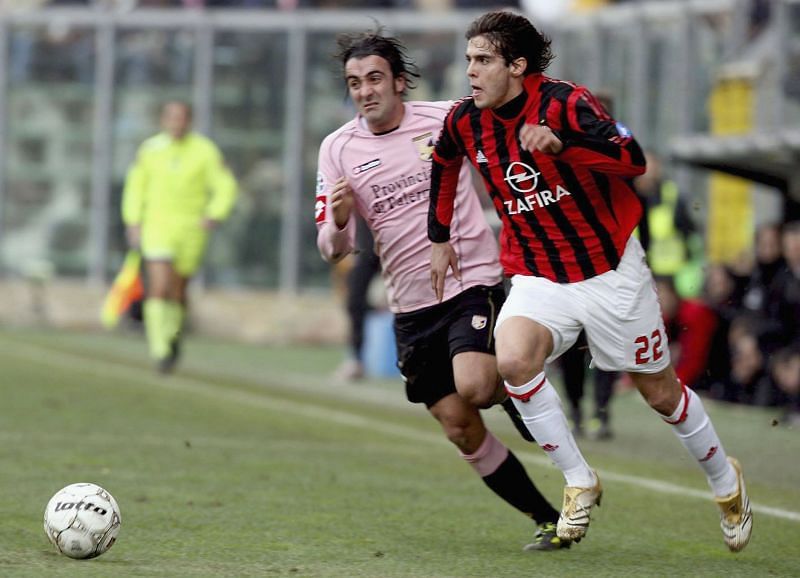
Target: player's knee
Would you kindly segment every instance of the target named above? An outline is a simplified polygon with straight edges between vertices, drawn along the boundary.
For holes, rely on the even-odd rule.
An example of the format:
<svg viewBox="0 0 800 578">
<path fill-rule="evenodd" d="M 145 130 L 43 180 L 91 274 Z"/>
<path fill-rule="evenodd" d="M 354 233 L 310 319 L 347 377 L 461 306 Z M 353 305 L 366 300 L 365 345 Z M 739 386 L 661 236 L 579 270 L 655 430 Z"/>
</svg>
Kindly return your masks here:
<svg viewBox="0 0 800 578">
<path fill-rule="evenodd" d="M 148 292 L 148 298 L 154 299 L 167 300 L 171 300 L 172 296 L 167 286 L 163 286 L 159 285 L 151 288 Z"/>
<path fill-rule="evenodd" d="M 462 394 L 466 401 L 479 408 L 484 409 L 491 407 L 495 402 L 494 391 L 481 386 L 481 384 L 477 384 L 474 388 L 465 390 L 464 394 Z"/>
<path fill-rule="evenodd" d="M 452 426 L 444 428 L 445 434 L 449 441 L 463 451 L 467 451 L 469 444 L 468 428 L 462 427 Z"/>
<path fill-rule="evenodd" d="M 491 375 L 476 374 L 468 376 L 461 376 L 456 383 L 456 387 L 461 397 L 473 406 L 483 409 L 488 408 L 498 402 L 498 397 L 497 393 L 499 382 L 497 375 L 493 368 Z"/>
<path fill-rule="evenodd" d="M 445 434 L 449 441 L 463 451 L 470 446 L 469 439 L 470 441 L 471 421 L 465 416 L 458 416 L 450 415 L 440 420 L 441 425 Z"/>
<path fill-rule="evenodd" d="M 653 380 L 639 385 L 639 390 L 650 407 L 656 411 L 664 415 L 670 415 L 674 410 L 680 400 L 681 392 L 680 384 L 676 382 L 672 383 L 666 380 Z"/>
<path fill-rule="evenodd" d="M 525 384 L 544 369 L 541 363 L 537 364 L 535 359 L 513 353 L 509 354 L 502 354 L 499 350 L 497 355 L 498 371 L 504 380 L 514 385 L 520 385 Z"/>
<path fill-rule="evenodd" d="M 674 409 L 676 404 L 672 402 L 670 397 L 660 392 L 646 397 L 646 400 L 653 410 L 663 415 L 670 415 Z"/>
<path fill-rule="evenodd" d="M 519 387 L 524 384 L 543 371 L 545 360 L 553 348 L 553 341 L 549 329 L 542 325 L 529 319 L 520 317 L 513 317 L 501 323 L 496 330 L 496 351 L 498 371 L 505 381 Z"/>
<path fill-rule="evenodd" d="M 449 441 L 458 447 L 460 450 L 468 453 L 473 450 L 475 434 L 481 429 L 480 424 L 475 422 L 481 420 L 477 414 L 473 414 L 469 412 L 457 411 L 452 408 L 438 408 L 437 412 L 432 408 L 432 412 L 435 418 L 439 421 L 444 432 Z"/>
</svg>

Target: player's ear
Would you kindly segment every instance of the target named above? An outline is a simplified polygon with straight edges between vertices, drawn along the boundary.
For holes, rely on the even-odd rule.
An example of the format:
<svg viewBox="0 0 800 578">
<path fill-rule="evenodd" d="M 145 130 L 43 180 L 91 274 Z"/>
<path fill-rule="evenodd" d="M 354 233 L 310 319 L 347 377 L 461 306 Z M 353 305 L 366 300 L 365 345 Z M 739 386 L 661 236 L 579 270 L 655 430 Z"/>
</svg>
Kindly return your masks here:
<svg viewBox="0 0 800 578">
<path fill-rule="evenodd" d="M 509 66 L 511 73 L 513 77 L 520 77 L 524 75 L 527 68 L 527 59 L 524 57 L 519 57 L 513 60 L 512 60 Z"/>
<path fill-rule="evenodd" d="M 394 78 L 395 93 L 400 94 L 405 92 L 407 87 L 406 80 L 404 76 L 399 76 Z"/>
</svg>

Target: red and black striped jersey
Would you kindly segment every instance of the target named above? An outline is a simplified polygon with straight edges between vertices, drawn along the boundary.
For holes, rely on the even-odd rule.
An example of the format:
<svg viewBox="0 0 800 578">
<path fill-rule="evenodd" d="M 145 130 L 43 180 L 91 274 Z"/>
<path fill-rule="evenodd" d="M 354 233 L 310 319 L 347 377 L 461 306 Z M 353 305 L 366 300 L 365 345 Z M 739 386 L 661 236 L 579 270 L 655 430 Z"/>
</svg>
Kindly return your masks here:
<svg viewBox="0 0 800 578">
<path fill-rule="evenodd" d="M 645 172 L 645 162 L 642 150 L 626 127 L 613 119 L 585 87 L 533 73 L 526 78 L 516 113 L 501 115 L 495 110 L 477 108 L 470 96 L 457 102 L 448 114 L 433 155 L 428 232 L 431 242 L 448 241 L 460 165 L 465 155 L 482 176 L 502 224 L 500 236 L 501 263 L 507 276 L 517 274 L 539 276 L 561 283 L 582 281 L 617 267 L 628 239 L 640 220 L 642 208 L 632 185 L 632 178 Z M 519 133 L 524 124 L 547 124 L 565 145 L 558 155 L 525 151 L 520 146 Z"/>
</svg>

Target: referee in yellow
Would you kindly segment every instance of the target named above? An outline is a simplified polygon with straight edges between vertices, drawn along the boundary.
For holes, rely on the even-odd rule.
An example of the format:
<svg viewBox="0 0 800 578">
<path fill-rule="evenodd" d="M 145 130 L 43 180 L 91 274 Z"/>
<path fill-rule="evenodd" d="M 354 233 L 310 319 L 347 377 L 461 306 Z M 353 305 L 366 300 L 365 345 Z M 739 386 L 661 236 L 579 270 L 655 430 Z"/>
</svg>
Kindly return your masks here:
<svg viewBox="0 0 800 578">
<path fill-rule="evenodd" d="M 140 250 L 146 267 L 147 288 L 144 306 L 144 320 L 150 353 L 160 372 L 167 373 L 173 369 L 179 353 L 179 339 L 185 313 L 187 284 L 200 267 L 211 231 L 231 213 L 237 194 L 237 183 L 217 147 L 210 139 L 191 130 L 192 110 L 186 102 L 172 101 L 164 104 L 161 114 L 161 132 L 145 141 L 139 148 L 136 159 L 128 172 L 122 197 L 122 213 L 129 247 Z"/>
</svg>

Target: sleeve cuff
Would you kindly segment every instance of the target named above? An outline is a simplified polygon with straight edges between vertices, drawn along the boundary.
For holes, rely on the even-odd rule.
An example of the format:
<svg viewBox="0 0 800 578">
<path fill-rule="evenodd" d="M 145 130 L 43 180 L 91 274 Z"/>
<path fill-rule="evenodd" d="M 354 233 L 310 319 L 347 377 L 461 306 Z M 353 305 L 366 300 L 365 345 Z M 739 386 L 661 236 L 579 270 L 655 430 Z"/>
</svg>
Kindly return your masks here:
<svg viewBox="0 0 800 578">
<path fill-rule="evenodd" d="M 430 223 L 428 229 L 428 237 L 431 242 L 440 243 L 446 242 L 450 240 L 450 227 L 445 226 L 438 223 Z"/>
</svg>

